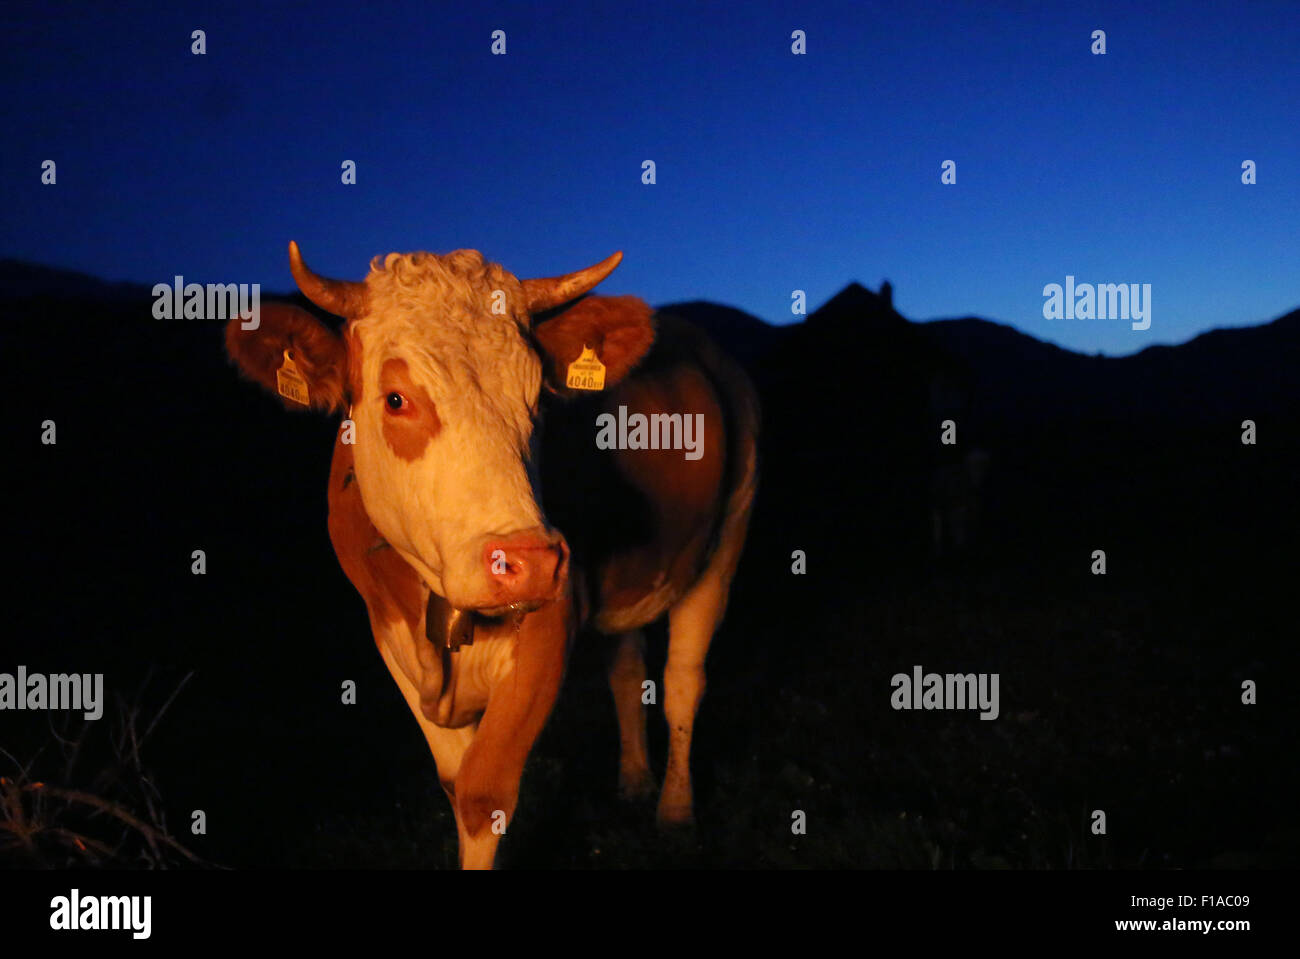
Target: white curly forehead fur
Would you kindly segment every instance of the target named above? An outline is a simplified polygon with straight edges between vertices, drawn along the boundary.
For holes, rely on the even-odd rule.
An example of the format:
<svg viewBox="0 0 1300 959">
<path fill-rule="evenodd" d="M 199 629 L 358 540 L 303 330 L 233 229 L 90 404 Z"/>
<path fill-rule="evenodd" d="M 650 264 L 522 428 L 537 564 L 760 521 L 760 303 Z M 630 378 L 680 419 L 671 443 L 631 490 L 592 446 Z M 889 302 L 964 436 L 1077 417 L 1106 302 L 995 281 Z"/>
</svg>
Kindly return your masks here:
<svg viewBox="0 0 1300 959">
<path fill-rule="evenodd" d="M 367 279 L 368 312 L 351 325 L 362 346 L 363 395 L 373 395 L 384 361 L 395 357 L 407 361 L 413 380 L 427 388 L 449 424 L 476 429 L 485 440 L 496 436 L 518 449 L 528 446 L 541 382 L 541 361 L 525 337 L 530 323 L 520 280 L 498 264 L 487 262 L 477 250 L 459 250 L 443 255 L 422 252 L 374 257 Z"/>
</svg>

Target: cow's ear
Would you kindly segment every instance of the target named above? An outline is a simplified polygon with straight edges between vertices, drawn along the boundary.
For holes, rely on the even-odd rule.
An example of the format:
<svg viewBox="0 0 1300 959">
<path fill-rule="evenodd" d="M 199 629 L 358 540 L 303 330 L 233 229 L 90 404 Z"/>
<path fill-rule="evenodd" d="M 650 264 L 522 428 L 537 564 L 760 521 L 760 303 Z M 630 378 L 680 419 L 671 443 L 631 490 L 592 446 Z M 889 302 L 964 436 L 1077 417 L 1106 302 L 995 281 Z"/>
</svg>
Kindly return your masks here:
<svg viewBox="0 0 1300 959">
<path fill-rule="evenodd" d="M 534 336 L 541 349 L 546 384 L 552 391 L 562 395 L 580 395 L 585 391 L 568 387 L 570 368 L 586 350 L 591 350 L 604 369 L 604 389 L 612 388 L 632 371 L 650 349 L 655 335 L 653 312 L 643 300 L 633 296 L 610 297 L 593 297 L 580 300 L 560 313 L 540 323 L 534 330 Z"/>
<path fill-rule="evenodd" d="M 281 398 L 287 408 L 301 410 L 309 408 L 332 412 L 343 407 L 348 359 L 347 347 L 343 337 L 302 308 L 287 303 L 270 303 L 261 305 L 256 329 L 243 329 L 245 321 L 236 315 L 226 326 L 226 348 L 232 360 L 246 376 Z"/>
</svg>

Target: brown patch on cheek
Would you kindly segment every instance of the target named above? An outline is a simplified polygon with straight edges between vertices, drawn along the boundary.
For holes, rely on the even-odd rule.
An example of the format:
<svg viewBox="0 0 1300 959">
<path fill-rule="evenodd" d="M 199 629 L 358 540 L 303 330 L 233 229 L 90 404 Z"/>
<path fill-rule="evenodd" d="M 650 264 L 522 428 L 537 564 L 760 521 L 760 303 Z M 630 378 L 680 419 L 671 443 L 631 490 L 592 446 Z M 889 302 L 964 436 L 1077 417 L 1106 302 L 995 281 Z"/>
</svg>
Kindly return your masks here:
<svg viewBox="0 0 1300 959">
<path fill-rule="evenodd" d="M 400 459 L 409 462 L 419 459 L 423 454 L 429 442 L 438 435 L 441 427 L 435 404 L 424 389 L 412 381 L 406 360 L 389 359 L 382 365 L 380 381 L 380 400 L 385 405 L 382 431 L 387 445 Z M 387 408 L 387 395 L 394 391 L 402 393 L 411 406 L 399 413 L 394 413 Z"/>
</svg>

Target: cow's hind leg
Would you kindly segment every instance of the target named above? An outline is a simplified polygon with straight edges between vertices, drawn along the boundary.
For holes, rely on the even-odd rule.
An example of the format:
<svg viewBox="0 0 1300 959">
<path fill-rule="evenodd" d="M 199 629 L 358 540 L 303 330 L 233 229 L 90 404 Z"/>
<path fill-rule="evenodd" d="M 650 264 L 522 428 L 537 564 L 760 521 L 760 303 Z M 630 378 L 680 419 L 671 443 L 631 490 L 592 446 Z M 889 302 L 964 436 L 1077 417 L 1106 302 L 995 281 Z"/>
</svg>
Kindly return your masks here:
<svg viewBox="0 0 1300 959">
<path fill-rule="evenodd" d="M 710 570 L 669 612 L 669 651 L 664 673 L 664 707 L 669 735 L 668 761 L 656 816 L 661 825 L 687 824 L 693 821 L 693 794 L 690 769 L 690 756 L 694 722 L 706 685 L 705 660 L 713 634 L 721 618 L 726 599 L 726 585 Z"/>
<path fill-rule="evenodd" d="M 620 738 L 619 792 L 624 799 L 638 799 L 648 797 L 654 789 L 654 779 L 649 768 L 646 732 L 645 706 L 642 701 L 646 670 L 644 655 L 644 635 L 639 629 L 617 635 L 607 674 L 617 714 Z"/>
<path fill-rule="evenodd" d="M 752 462 L 745 482 L 731 497 L 717 548 L 702 576 L 669 611 L 669 647 L 664 676 L 664 710 L 669 732 L 668 762 L 657 811 L 658 821 L 663 827 L 693 822 L 693 794 L 690 769 L 690 756 L 694 722 L 706 686 L 705 661 L 712 638 L 725 613 L 730 588 L 744 543 L 754 491 Z"/>
</svg>

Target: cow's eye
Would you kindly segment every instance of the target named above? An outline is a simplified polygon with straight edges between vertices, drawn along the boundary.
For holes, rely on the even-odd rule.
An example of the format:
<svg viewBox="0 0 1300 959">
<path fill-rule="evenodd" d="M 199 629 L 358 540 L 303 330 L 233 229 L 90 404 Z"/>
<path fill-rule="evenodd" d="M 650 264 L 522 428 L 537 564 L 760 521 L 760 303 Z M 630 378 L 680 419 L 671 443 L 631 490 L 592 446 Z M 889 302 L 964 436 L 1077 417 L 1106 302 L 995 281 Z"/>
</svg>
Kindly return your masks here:
<svg viewBox="0 0 1300 959">
<path fill-rule="evenodd" d="M 400 392 L 394 391 L 387 394 L 386 399 L 387 406 L 390 412 L 401 412 L 408 404 L 406 399 Z"/>
</svg>

